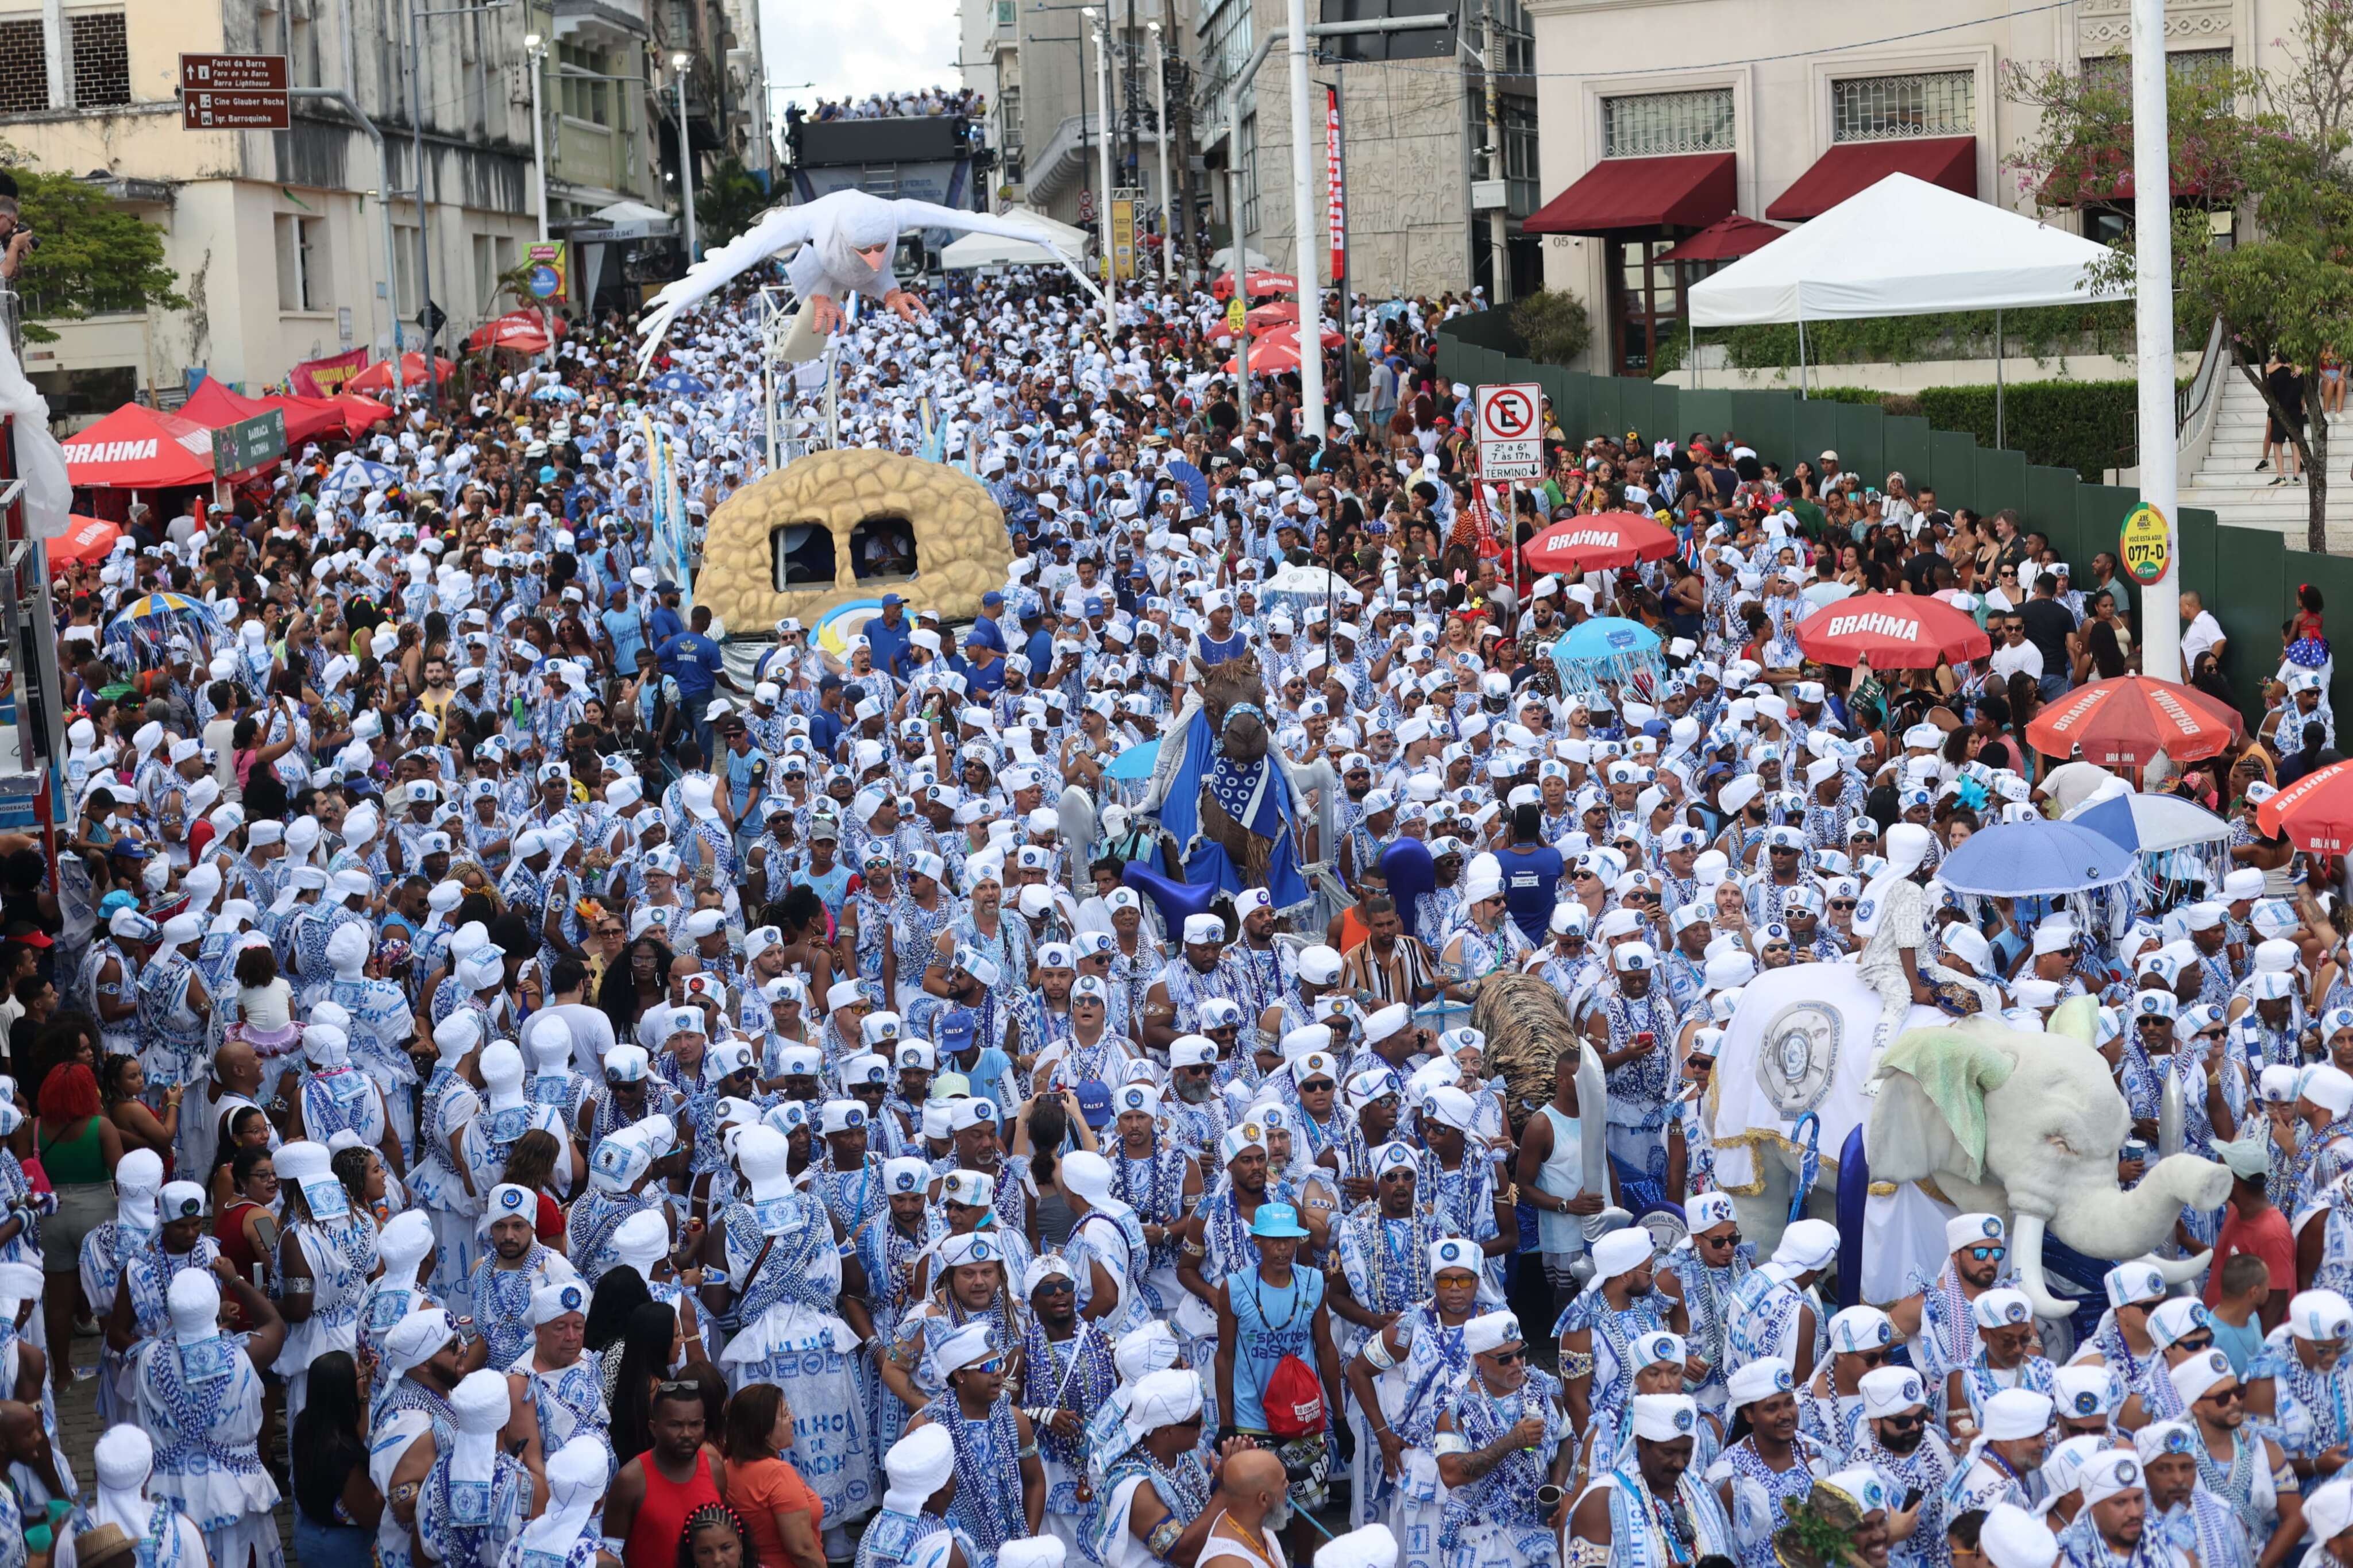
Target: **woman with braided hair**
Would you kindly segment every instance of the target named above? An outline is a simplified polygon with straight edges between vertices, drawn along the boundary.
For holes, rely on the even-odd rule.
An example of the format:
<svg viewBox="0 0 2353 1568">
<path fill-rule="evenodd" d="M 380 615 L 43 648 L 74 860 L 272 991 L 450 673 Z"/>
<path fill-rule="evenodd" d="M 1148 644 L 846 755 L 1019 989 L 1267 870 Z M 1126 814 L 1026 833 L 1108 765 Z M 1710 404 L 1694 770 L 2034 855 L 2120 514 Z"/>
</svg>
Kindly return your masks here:
<svg viewBox="0 0 2353 1568">
<path fill-rule="evenodd" d="M 744 1521 L 726 1502 L 709 1502 L 695 1509 L 685 1520 L 677 1545 L 677 1568 L 755 1568 L 759 1562 L 753 1551 L 749 1532 Z"/>
</svg>

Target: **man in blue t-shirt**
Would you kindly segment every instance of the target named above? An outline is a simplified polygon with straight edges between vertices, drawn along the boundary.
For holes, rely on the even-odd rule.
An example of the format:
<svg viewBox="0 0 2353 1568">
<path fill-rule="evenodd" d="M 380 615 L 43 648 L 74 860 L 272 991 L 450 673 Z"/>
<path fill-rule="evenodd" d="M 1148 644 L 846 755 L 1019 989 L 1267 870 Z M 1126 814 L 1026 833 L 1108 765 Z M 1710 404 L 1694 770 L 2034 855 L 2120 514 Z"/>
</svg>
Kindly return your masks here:
<svg viewBox="0 0 2353 1568">
<path fill-rule="evenodd" d="M 709 609 L 699 606 L 694 612 L 697 628 L 678 633 L 662 642 L 655 650 L 662 668 L 676 680 L 683 717 L 706 756 L 712 754 L 712 740 L 705 716 L 720 682 L 735 690 L 735 683 L 725 674 L 721 647 L 702 629 L 709 625 Z"/>
<path fill-rule="evenodd" d="M 1560 853 L 1542 841 L 1542 805 L 1536 801 L 1515 805 L 1513 815 L 1513 843 L 1498 856 L 1509 914 L 1532 943 L 1541 946 L 1549 940 L 1549 921 L 1559 899 L 1559 881 L 1566 865 Z"/>
<path fill-rule="evenodd" d="M 882 595 L 881 615 L 866 623 L 861 629 L 868 641 L 874 667 L 897 679 L 904 679 L 906 656 L 912 645 L 913 628 L 905 618 L 905 599 L 895 592 Z"/>
<path fill-rule="evenodd" d="M 664 578 L 655 585 L 656 606 L 649 617 L 649 637 L 653 645 L 659 647 L 688 629 L 679 611 L 681 590 L 675 583 Z M 666 658 L 663 664 L 666 673 L 676 674 Z"/>
</svg>

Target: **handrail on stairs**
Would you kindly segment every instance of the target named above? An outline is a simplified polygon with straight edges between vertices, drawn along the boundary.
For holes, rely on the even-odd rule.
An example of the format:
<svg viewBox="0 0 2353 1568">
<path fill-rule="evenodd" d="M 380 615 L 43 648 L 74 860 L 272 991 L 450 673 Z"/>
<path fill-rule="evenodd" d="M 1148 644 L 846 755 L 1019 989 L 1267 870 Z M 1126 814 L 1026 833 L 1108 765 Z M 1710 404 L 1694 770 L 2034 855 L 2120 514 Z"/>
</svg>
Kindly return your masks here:
<svg viewBox="0 0 2353 1568">
<path fill-rule="evenodd" d="M 2196 372 L 2188 386 L 2176 391 L 2178 470 L 2186 479 L 2202 468 L 2218 424 L 2224 392 L 2236 359 L 2236 348 L 2228 336 L 2219 313 L 2212 323 Z"/>
<path fill-rule="evenodd" d="M 2219 372 L 2227 365 L 2227 358 L 2220 352 L 2223 346 L 2225 331 L 2222 318 L 2218 314 L 2211 324 L 2197 371 L 2189 385 L 2176 390 L 2176 415 L 2177 435 L 2185 432 L 2190 421 L 2203 407 L 2219 380 Z"/>
</svg>

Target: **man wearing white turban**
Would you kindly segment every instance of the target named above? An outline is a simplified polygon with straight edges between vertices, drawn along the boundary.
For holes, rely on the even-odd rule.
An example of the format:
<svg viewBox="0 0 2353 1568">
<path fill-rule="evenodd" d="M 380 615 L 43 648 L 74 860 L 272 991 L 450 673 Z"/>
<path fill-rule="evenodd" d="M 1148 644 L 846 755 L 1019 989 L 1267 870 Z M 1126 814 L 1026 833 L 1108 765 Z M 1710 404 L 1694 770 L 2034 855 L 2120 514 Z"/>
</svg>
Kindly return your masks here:
<svg viewBox="0 0 2353 1568">
<path fill-rule="evenodd" d="M 498 1568 L 591 1568 L 604 1549 L 599 1513 L 610 1466 L 610 1450 L 600 1437 L 583 1434 L 548 1456 L 544 1467 L 547 1493 L 546 1506 L 503 1551 Z"/>
<path fill-rule="evenodd" d="M 203 1533 L 184 1511 L 150 1496 L 147 1487 L 154 1458 L 153 1440 L 137 1424 L 126 1423 L 107 1428 L 95 1447 L 96 1495 L 92 1504 L 76 1512 L 69 1527 L 58 1532 L 53 1568 L 75 1568 L 79 1561 L 76 1543 L 81 1532 L 111 1524 L 138 1544 L 139 1561 L 157 1568 L 196 1568 L 207 1563 Z"/>
<path fill-rule="evenodd" d="M 151 1489 L 158 1498 L 167 1498 L 200 1525 L 213 1563 L 280 1568 L 283 1554 L 271 1512 L 280 1497 L 257 1450 L 263 1413 L 261 1371 L 273 1364 L 286 1338 L 285 1325 L 271 1304 L 224 1262 L 216 1272 L 184 1268 L 172 1278 L 167 1292 L 169 1328 L 132 1352 L 139 1425 L 160 1441 Z M 258 1325 L 239 1340 L 222 1333 L 219 1319 L 224 1284 L 248 1323 Z"/>
<path fill-rule="evenodd" d="M 864 1525 L 857 1552 L 855 1568 L 900 1568 L 913 1562 L 920 1547 L 933 1536 L 950 1531 L 945 1516 L 955 1493 L 955 1446 L 944 1427 L 928 1426 L 912 1431 L 893 1444 L 882 1458 L 886 1485 L 881 1509 Z M 955 1537 L 959 1546 L 965 1544 L 960 1534 Z M 968 1564 L 975 1548 L 965 1551 Z"/>
<path fill-rule="evenodd" d="M 427 1556 L 448 1567 L 497 1563 L 508 1544 L 520 1537 L 537 1509 L 534 1477 L 522 1461 L 506 1451 L 500 1439 L 512 1410 L 507 1380 L 498 1372 L 482 1368 L 463 1378 L 451 1394 L 454 1420 L 446 1450 L 435 1434 L 435 1457 L 420 1485 L 415 1531 Z"/>
<path fill-rule="evenodd" d="M 1904 821 L 1890 829 L 1884 847 L 1885 869 L 1870 881 L 1856 906 L 1852 928 L 1867 940 L 1859 964 L 1861 975 L 1881 994 L 1882 1009 L 1873 1041 L 1874 1048 L 1884 1045 L 1904 1024 L 1914 1003 L 1930 1005 L 1935 1000 L 1921 973 L 1921 950 L 1927 937 L 1927 895 L 1918 872 L 1935 847 L 1929 829 Z"/>
<path fill-rule="evenodd" d="M 415 1560 L 412 1530 L 424 1479 L 436 1457 L 435 1432 L 454 1427 L 457 1416 L 450 1396 L 463 1376 L 467 1352 L 451 1314 L 439 1308 L 423 1308 L 406 1315 L 383 1334 L 378 1379 L 390 1381 L 372 1402 L 368 1445 L 370 1479 L 386 1503 L 377 1530 L 376 1552 L 380 1568 L 410 1568 Z"/>
<path fill-rule="evenodd" d="M 79 1257 L 80 1281 L 92 1315 L 102 1324 L 111 1316 L 127 1254 L 153 1242 L 160 1224 L 157 1194 L 164 1177 L 163 1160 L 155 1151 L 142 1148 L 125 1151 L 116 1167 L 113 1179 L 116 1194 L 116 1217 L 92 1227 L 83 1237 Z M 133 1408 L 126 1355 L 110 1342 L 101 1346 L 96 1394 L 99 1416 L 102 1430 L 128 1418 Z"/>
<path fill-rule="evenodd" d="M 1669 1568 L 1712 1555 L 1734 1556 L 1732 1524 L 1716 1492 L 1690 1469 L 1700 1418 L 1694 1400 L 1681 1394 L 1642 1394 L 1631 1399 L 1632 1460 L 1591 1479 L 1574 1505 L 1563 1543 L 1562 1568 Z M 1679 1505 L 1683 1521 L 1669 1533 Z"/>
<path fill-rule="evenodd" d="M 1822 1220 L 1800 1219 L 1786 1227 L 1771 1260 L 1752 1271 L 1736 1292 L 1727 1342 L 1727 1376 L 1753 1359 L 1778 1358 L 1790 1363 L 1793 1378 L 1803 1383 L 1812 1375 L 1818 1325 L 1825 1321 L 1815 1287 L 1837 1257 L 1840 1237 L 1836 1227 Z"/>
<path fill-rule="evenodd" d="M 1148 1568 L 1197 1556 L 1218 1515 L 1212 1505 L 1217 1475 L 1199 1455 L 1203 1405 L 1201 1380 L 1194 1371 L 1172 1369 L 1147 1373 L 1126 1389 L 1126 1415 L 1118 1432 L 1093 1447 L 1090 1458 L 1100 1504 L 1087 1542 L 1091 1558 L 1109 1568 Z"/>
</svg>

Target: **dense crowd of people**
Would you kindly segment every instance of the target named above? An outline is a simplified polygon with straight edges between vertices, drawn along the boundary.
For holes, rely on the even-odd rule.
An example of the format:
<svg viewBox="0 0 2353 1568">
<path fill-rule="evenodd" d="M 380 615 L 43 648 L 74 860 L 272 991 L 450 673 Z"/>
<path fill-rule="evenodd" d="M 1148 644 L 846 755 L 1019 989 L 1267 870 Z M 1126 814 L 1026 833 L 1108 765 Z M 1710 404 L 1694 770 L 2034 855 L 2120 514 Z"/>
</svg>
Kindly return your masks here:
<svg viewBox="0 0 2353 1568">
<path fill-rule="evenodd" d="M 543 370 L 403 419 L 360 452 L 303 451 L 270 489 L 139 521 L 111 559 L 62 581 L 70 811 L 54 884 L 36 845 L 0 844 L 0 938 L 13 1079 L 1 1101 L 1 1568 L 26 1560 L 278 1568 L 281 1500 L 303 1563 L 1096 1568 L 1510 1568 L 1896 1562 L 1907 1568 L 2273 1568 L 2313 1542 L 2353 1563 L 2353 996 L 2336 865 L 2257 830 L 2255 806 L 2334 746 L 2317 596 L 2287 629 L 2264 721 L 2220 756 L 2126 782 L 2025 743 L 2033 707 L 2134 659 L 2133 598 L 2108 555 L 2071 572 L 2025 519 L 1726 435 L 1548 432 L 1545 481 L 1473 494 L 1465 388 L 1437 374 L 1436 328 L 1474 300 L 1352 302 L 1354 385 L 1315 432 L 1289 377 L 1233 385 L 1209 294 L 1124 289 L 1112 319 L 1053 279 L 1015 275 L 932 317 L 869 311 L 834 339 L 841 438 L 961 466 L 1003 510 L 1013 561 L 970 625 L 944 623 L 902 552 L 875 563 L 881 611 L 833 647 L 799 620 L 723 628 L 656 553 L 650 420 L 698 528 L 765 468 L 756 328 L 739 293 L 682 319 L 657 363 L 711 387 L 691 400 L 649 391 L 615 321 L 583 323 Z M 1801 1218 L 1760 1261 L 1718 1186 L 1704 1089 L 1746 985 L 1797 964 L 1852 964 L 1885 998 L 2038 1028 L 2080 996 L 2138 1136 L 2189 1074 L 2187 1146 L 2232 1173 L 2226 1205 L 2182 1211 L 2168 1258 L 2213 1250 L 2199 1289 L 2139 1259 L 2106 1273 L 2106 1315 L 2079 1342 L 2018 1288 L 2003 1215 L 1949 1213 L 1937 1271 L 1898 1300 L 1834 1310 L 1835 1229 Z M 2213 873 L 2150 888 L 2128 925 L 1964 907 L 1933 874 L 1975 831 L 2137 785 L 2196 797 L 2233 823 Z M 1138 895 L 1127 868 L 1179 870 L 1166 786 L 1112 762 L 1174 733 L 1208 700 L 1259 726 L 1278 765 L 1208 796 L 1285 866 L 1206 913 Z M 1862 588 L 1941 595 L 2002 634 L 1985 660 L 1883 673 L 1810 665 L 1793 634 L 1807 610 Z M 1527 973 L 1603 1065 L 1606 1104 L 1580 1100 L 1576 1049 L 1530 1090 L 1469 1016 L 1485 986 Z M 1632 508 L 1681 531 L 1674 560 L 1531 580 L 1511 551 L 1553 517 Z M 1639 679 L 1572 684 L 1553 647 L 1588 617 L 1618 615 L 1658 632 L 1660 666 Z M 100 1437 L 83 1487 L 56 1426 L 77 1335 L 97 1330 Z M 126 642 L 116 612 L 164 587 L 208 608 Z M 2185 598 L 2203 682 L 2220 685 L 2221 631 Z M 1391 896 L 1402 841 L 1426 848 L 1433 885 Z M 822 429 L 823 384 L 803 383 L 786 429 Z M 1630 1208 L 1680 1208 L 1667 1250 Z"/>
<path fill-rule="evenodd" d="M 803 110 L 797 104 L 787 107 L 789 117 L 812 121 L 965 115 L 978 116 L 986 113 L 986 97 L 969 87 L 952 89 L 935 87 L 914 91 L 868 95 L 864 100 L 819 100 L 812 109 Z"/>
</svg>

